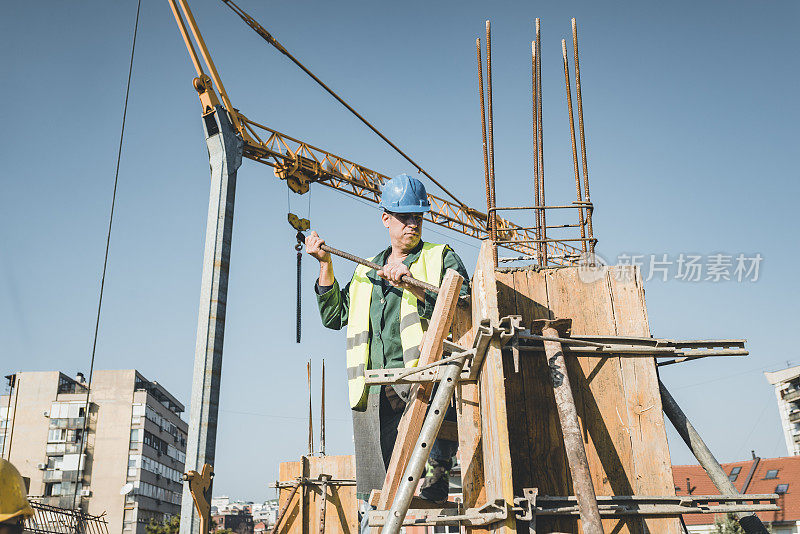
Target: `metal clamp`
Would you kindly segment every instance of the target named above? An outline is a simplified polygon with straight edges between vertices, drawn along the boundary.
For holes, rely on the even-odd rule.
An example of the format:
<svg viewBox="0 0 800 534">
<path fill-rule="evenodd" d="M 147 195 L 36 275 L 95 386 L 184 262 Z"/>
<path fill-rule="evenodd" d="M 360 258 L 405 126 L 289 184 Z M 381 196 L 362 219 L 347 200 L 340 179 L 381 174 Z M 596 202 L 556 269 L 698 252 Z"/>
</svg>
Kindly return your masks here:
<svg viewBox="0 0 800 534">
<path fill-rule="evenodd" d="M 508 518 L 508 507 L 503 499 L 498 499 L 477 508 L 472 508 L 464 510 L 462 506 L 455 508 L 413 509 L 408 510 L 402 524 L 404 526 L 453 525 L 482 526 L 502 521 Z M 383 510 L 369 511 L 369 526 L 374 527 L 381 527 L 386 524 L 389 511 Z"/>
</svg>

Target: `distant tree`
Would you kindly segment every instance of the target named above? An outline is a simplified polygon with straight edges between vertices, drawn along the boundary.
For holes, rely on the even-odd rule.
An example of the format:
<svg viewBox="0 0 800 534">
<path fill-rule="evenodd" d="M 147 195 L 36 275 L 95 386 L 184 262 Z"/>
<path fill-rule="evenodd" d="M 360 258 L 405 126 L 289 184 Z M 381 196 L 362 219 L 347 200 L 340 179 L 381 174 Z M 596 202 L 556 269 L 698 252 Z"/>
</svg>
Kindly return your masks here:
<svg viewBox="0 0 800 534">
<path fill-rule="evenodd" d="M 168 519 L 161 522 L 157 522 L 151 519 L 145 529 L 148 534 L 179 534 L 180 526 L 180 515 L 175 515 Z"/>
<path fill-rule="evenodd" d="M 722 520 L 718 516 L 715 520 L 714 530 L 715 534 L 744 534 L 744 530 L 741 526 L 733 513 L 727 513 Z"/>
<path fill-rule="evenodd" d="M 722 521 L 718 516 L 715 520 L 714 533 L 717 534 L 744 534 L 745 532 L 737 520 L 736 515 L 732 513 L 727 513 Z M 772 533 L 773 531 L 771 525 L 765 525 L 767 532 Z"/>
</svg>

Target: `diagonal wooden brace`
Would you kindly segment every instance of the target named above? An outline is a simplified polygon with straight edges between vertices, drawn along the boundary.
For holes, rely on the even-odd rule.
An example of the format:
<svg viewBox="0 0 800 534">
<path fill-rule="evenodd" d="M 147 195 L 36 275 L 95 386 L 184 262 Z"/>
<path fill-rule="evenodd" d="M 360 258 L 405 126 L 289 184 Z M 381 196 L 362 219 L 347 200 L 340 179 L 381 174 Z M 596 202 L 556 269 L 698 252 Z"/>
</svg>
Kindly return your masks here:
<svg viewBox="0 0 800 534">
<path fill-rule="evenodd" d="M 397 438 L 378 503 L 377 510 L 388 510 L 394 499 L 413 451 L 416 440 L 423 426 L 432 388 L 432 383 L 420 383 L 412 386 L 405 412 L 398 427 Z M 441 285 L 428 329 L 423 340 L 418 366 L 427 365 L 441 358 L 443 351 L 443 343 L 448 335 L 457 305 L 459 292 L 464 279 L 455 271 L 448 268 Z"/>
</svg>

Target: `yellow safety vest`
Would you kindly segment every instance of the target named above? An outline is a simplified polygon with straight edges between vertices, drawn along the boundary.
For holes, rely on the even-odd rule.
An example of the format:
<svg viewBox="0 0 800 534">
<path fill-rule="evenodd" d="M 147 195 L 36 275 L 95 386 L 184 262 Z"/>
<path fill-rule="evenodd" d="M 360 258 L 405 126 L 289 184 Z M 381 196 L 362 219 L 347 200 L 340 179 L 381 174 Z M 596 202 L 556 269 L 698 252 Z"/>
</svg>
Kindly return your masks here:
<svg viewBox="0 0 800 534">
<path fill-rule="evenodd" d="M 351 408 L 355 410 L 365 410 L 369 391 L 365 379 L 365 370 L 370 368 L 369 348 L 370 336 L 370 319 L 369 315 L 373 284 L 366 275 L 371 268 L 359 265 L 356 269 L 349 287 L 349 311 L 347 331 L 347 369 L 349 397 Z M 419 317 L 417 310 L 418 299 L 408 290 L 403 290 L 400 305 L 400 334 L 405 368 L 417 366 L 420 353 L 419 347 L 422 341 L 424 332 L 427 328 L 427 322 Z M 443 261 L 446 245 L 427 243 L 423 243 L 421 255 L 410 265 L 409 269 L 414 278 L 437 286 L 441 284 Z M 380 255 L 372 259 L 373 263 L 379 259 Z"/>
</svg>

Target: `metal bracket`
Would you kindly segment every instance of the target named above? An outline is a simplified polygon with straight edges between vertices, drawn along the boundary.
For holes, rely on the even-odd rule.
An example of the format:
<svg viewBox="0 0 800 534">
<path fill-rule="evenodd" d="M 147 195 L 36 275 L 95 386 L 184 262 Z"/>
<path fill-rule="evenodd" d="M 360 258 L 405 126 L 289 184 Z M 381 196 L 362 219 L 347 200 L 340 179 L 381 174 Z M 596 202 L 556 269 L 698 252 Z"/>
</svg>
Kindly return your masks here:
<svg viewBox="0 0 800 534">
<path fill-rule="evenodd" d="M 744 494 L 738 495 L 650 496 L 635 495 L 631 496 L 596 496 L 601 517 L 634 516 L 675 516 L 685 514 L 713 514 L 718 513 L 775 511 L 780 510 L 777 504 L 778 494 Z M 525 497 L 514 499 L 515 507 L 519 508 L 517 519 L 530 521 L 537 516 L 576 516 L 580 514 L 576 496 L 538 496 L 535 489 L 524 489 Z"/>
<path fill-rule="evenodd" d="M 516 519 L 522 521 L 531 521 L 535 518 L 536 501 L 538 493 L 538 488 L 524 488 L 523 491 L 524 497 L 518 497 L 514 498 L 514 510 Z"/>
<path fill-rule="evenodd" d="M 402 524 L 404 526 L 441 525 L 452 525 L 481 526 L 505 520 L 508 516 L 508 507 L 503 499 L 499 499 L 476 508 L 464 509 L 460 504 L 458 508 L 409 509 Z M 389 512 L 385 510 L 369 511 L 369 527 L 384 527 Z"/>
<path fill-rule="evenodd" d="M 498 323 L 494 325 L 487 319 L 483 319 L 478 327 L 473 345 L 476 352 L 470 365 L 468 379 L 472 381 L 477 380 L 490 343 L 495 336 L 498 336 L 502 346 L 512 340 L 517 338 L 519 334 L 528 331 L 521 327 L 522 317 L 517 315 L 510 315 L 500 319 Z"/>
</svg>

